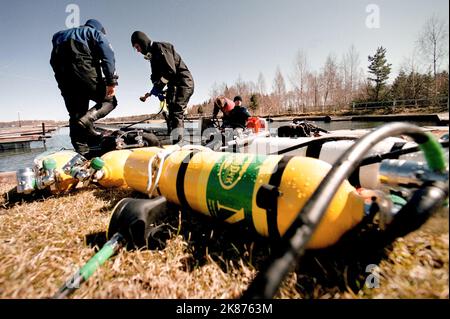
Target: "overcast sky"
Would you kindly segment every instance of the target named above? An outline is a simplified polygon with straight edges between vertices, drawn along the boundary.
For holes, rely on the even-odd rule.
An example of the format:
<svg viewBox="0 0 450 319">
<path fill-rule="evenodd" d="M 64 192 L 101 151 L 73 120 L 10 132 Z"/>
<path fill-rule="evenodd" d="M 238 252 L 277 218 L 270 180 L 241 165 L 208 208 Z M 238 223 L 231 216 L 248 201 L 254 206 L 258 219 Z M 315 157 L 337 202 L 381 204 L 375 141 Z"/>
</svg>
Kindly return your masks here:
<svg viewBox="0 0 450 319">
<path fill-rule="evenodd" d="M 96 0 L 84 1 L 28 0 L 0 1 L 0 37 L 1 41 L 0 60 L 0 121 L 17 120 L 19 111 L 22 119 L 43 119 L 68 120 L 68 115 L 49 64 L 52 34 L 66 28 L 66 19 L 72 17 L 72 12 L 65 12 L 68 4 L 76 4 L 80 11 L 81 24 L 91 17 L 101 21 L 107 30 L 107 35 L 115 51 L 117 70 L 120 76 L 117 94 L 119 104 L 109 117 L 154 113 L 160 103 L 154 99 L 144 104 L 137 100 L 139 96 L 150 90 L 150 66 L 140 55 L 133 51 L 130 42 L 130 34 L 136 30 L 144 31 L 154 40 L 172 43 L 192 72 L 195 82 L 195 90 L 190 105 L 207 100 L 213 84 L 224 82 L 232 85 L 239 76 L 245 81 L 256 81 L 260 72 L 264 75 L 267 86 L 271 90 L 275 69 L 279 66 L 288 84 L 295 54 L 301 48 L 307 53 L 311 69 L 319 71 L 329 53 L 334 53 L 339 58 L 353 44 L 360 55 L 361 67 L 367 69 L 367 56 L 374 53 L 380 44 L 387 48 L 387 56 L 395 75 L 404 59 L 412 54 L 417 36 L 426 20 L 434 14 L 448 22 L 449 0 L 391 0 L 387 1 L 344 0 L 340 1 L 260 0 L 130 0 L 126 1 Z"/>
</svg>

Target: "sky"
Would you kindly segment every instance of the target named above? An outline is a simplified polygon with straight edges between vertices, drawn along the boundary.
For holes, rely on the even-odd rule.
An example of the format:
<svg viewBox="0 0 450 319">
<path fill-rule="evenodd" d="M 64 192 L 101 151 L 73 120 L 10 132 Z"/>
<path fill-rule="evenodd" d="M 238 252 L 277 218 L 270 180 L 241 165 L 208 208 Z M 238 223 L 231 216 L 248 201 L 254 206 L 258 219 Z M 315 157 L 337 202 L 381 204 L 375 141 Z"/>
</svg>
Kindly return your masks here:
<svg viewBox="0 0 450 319">
<path fill-rule="evenodd" d="M 130 36 L 134 30 L 144 31 L 152 40 L 172 43 L 192 72 L 195 83 L 195 91 L 188 105 L 200 103 L 208 99 L 214 83 L 226 83 L 231 85 L 239 78 L 245 81 L 257 81 L 259 73 L 264 74 L 267 90 L 271 89 L 275 70 L 279 66 L 288 84 L 296 53 L 301 49 L 306 52 L 310 69 L 319 71 L 329 53 L 333 53 L 339 58 L 353 44 L 359 53 L 362 69 L 368 68 L 367 55 L 373 55 L 379 45 L 387 48 L 387 59 L 393 66 L 393 74 L 397 73 L 402 62 L 413 53 L 418 35 L 427 19 L 434 15 L 449 22 L 449 0 L 343 0 L 337 1 L 267 0 L 89 0 L 58 1 L 54 0 L 0 0 L 0 121 L 18 120 L 19 114 L 22 120 L 68 120 L 68 115 L 50 66 L 51 41 L 53 34 L 66 28 L 66 19 L 73 17 L 73 11 L 66 12 L 67 5 L 78 5 L 81 25 L 89 18 L 99 19 L 106 28 L 108 37 L 115 51 L 116 68 L 120 78 L 116 94 L 120 105 L 108 116 L 113 117 L 155 113 L 160 103 L 154 98 L 144 104 L 137 99 L 151 88 L 150 76 L 151 70 L 149 63 L 131 47 Z"/>
</svg>

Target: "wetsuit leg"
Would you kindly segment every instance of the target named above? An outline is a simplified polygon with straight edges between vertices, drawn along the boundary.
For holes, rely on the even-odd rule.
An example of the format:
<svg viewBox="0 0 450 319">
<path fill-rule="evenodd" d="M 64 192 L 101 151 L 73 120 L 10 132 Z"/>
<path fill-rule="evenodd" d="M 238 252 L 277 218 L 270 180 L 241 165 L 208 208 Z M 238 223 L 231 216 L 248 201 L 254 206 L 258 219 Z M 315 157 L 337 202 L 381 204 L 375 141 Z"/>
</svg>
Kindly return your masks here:
<svg viewBox="0 0 450 319">
<path fill-rule="evenodd" d="M 177 87 L 171 92 L 169 88 L 168 97 L 168 104 L 169 114 L 168 118 L 169 122 L 169 125 L 172 130 L 177 130 L 172 134 L 172 144 L 176 144 L 183 140 L 183 135 L 184 125 L 183 121 L 184 117 L 184 111 L 188 104 L 189 100 L 193 93 L 193 89 L 188 87 Z"/>
<path fill-rule="evenodd" d="M 92 83 L 90 87 L 89 86 L 90 91 L 89 98 L 97 103 L 82 116 L 79 120 L 79 124 L 87 130 L 90 135 L 97 136 L 102 134 L 94 129 L 93 123 L 98 120 L 108 115 L 118 105 L 117 100 L 115 96 L 111 97 L 105 97 L 106 93 L 106 88 L 104 84 Z"/>
<path fill-rule="evenodd" d="M 71 141 L 74 148 L 77 152 L 83 155 L 89 152 L 88 141 L 87 137 L 83 128 L 79 126 L 78 122 L 81 117 L 87 112 L 89 105 L 89 97 L 82 92 L 78 92 L 75 94 L 70 94 L 66 93 L 63 96 L 68 113 L 69 111 L 70 120 L 69 118 L 70 135 Z"/>
</svg>

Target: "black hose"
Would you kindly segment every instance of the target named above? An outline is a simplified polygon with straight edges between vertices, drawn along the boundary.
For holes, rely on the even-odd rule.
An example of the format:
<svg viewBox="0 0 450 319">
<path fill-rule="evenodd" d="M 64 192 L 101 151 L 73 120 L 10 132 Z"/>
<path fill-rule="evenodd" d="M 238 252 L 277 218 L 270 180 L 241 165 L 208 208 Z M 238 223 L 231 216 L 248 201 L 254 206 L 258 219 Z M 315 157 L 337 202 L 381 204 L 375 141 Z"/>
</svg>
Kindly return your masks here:
<svg viewBox="0 0 450 319">
<path fill-rule="evenodd" d="M 359 166 L 361 167 L 373 164 L 378 163 L 386 159 L 397 159 L 399 156 L 417 152 L 421 150 L 419 146 L 413 146 L 415 147 L 411 147 L 404 149 L 393 151 L 381 154 L 377 154 L 363 159 L 360 164 Z M 449 141 L 442 141 L 444 142 L 440 142 L 441 146 L 444 148 L 448 148 L 449 146 Z"/>
<path fill-rule="evenodd" d="M 311 140 L 295 145 L 289 147 L 273 153 L 268 154 L 271 155 L 279 155 L 283 154 L 302 148 L 314 145 L 314 146 L 318 146 L 323 144 L 329 142 L 344 140 L 354 140 L 358 139 L 357 137 L 345 136 L 335 136 L 333 137 L 332 137 L 315 138 Z"/>
<path fill-rule="evenodd" d="M 142 123 L 146 121 L 151 120 L 157 117 L 162 112 L 164 108 L 161 108 L 158 113 L 154 114 L 153 114 L 149 117 L 137 122 L 131 124 L 127 126 L 120 129 L 121 130 L 127 129 L 134 125 Z"/>
<path fill-rule="evenodd" d="M 265 265 L 260 271 L 241 298 L 249 299 L 272 298 L 275 294 L 279 286 L 289 271 L 303 254 L 306 246 L 320 222 L 326 211 L 336 192 L 342 183 L 360 164 L 365 155 L 373 146 L 387 137 L 405 134 L 413 138 L 416 143 L 421 144 L 429 141 L 429 138 L 419 127 L 404 123 L 393 123 L 381 127 L 371 132 L 360 139 L 350 148 L 343 153 L 322 181 L 316 190 L 306 203 L 297 216 L 280 241 L 280 245 L 273 255 L 269 257 L 269 261 Z"/>
<path fill-rule="evenodd" d="M 271 155 L 280 155 L 299 149 L 310 146 L 319 146 L 325 143 L 343 140 L 357 140 L 357 137 L 347 136 L 336 136 L 334 137 L 327 137 L 317 138 L 295 145 L 289 147 L 279 151 L 268 154 Z M 399 156 L 416 152 L 420 150 L 419 146 L 398 150 L 381 154 L 374 155 L 363 160 L 360 166 L 368 165 L 380 162 L 385 159 L 393 158 L 397 158 Z M 441 143 L 442 147 L 449 148 L 449 141 L 442 141 Z"/>
<path fill-rule="evenodd" d="M 447 180 L 447 183 L 441 182 L 428 182 L 415 192 L 410 200 L 402 207 L 384 233 L 384 239 L 386 243 L 390 243 L 397 238 L 405 235 L 419 228 L 428 218 L 431 214 L 442 206 L 449 194 L 449 185 Z M 414 218 L 411 218 L 411 213 L 414 212 Z"/>
</svg>

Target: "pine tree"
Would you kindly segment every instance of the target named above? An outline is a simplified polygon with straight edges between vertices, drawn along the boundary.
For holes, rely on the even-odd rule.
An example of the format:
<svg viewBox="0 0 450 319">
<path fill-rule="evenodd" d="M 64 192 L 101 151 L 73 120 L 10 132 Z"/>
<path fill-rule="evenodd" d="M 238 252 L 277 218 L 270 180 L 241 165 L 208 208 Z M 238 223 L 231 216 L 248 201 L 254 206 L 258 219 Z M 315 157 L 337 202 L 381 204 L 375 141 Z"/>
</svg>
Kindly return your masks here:
<svg viewBox="0 0 450 319">
<path fill-rule="evenodd" d="M 249 107 L 252 111 L 256 111 L 258 108 L 259 107 L 259 103 L 257 94 L 252 94 L 250 98 L 250 102 Z"/>
<path fill-rule="evenodd" d="M 388 80 L 391 69 L 391 64 L 387 63 L 386 56 L 385 58 L 386 49 L 381 46 L 376 51 L 375 55 L 367 57 L 370 63 L 369 68 L 369 73 L 374 76 L 367 78 L 371 81 L 375 82 L 372 92 L 372 99 L 377 102 L 381 96 L 382 98 L 386 85 L 386 81 Z"/>
<path fill-rule="evenodd" d="M 407 94 L 408 76 L 402 69 L 394 81 L 392 85 L 392 90 L 391 88 L 392 96 L 395 100 L 404 100 L 408 98 Z"/>
</svg>

